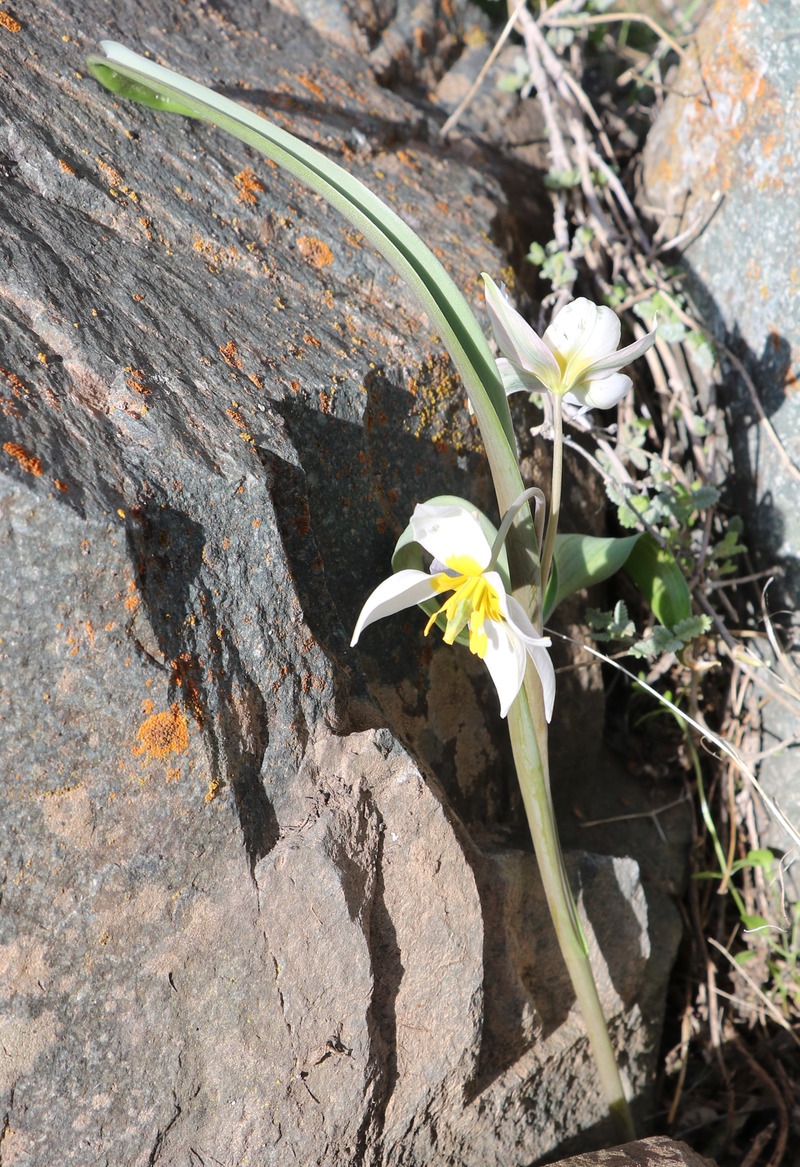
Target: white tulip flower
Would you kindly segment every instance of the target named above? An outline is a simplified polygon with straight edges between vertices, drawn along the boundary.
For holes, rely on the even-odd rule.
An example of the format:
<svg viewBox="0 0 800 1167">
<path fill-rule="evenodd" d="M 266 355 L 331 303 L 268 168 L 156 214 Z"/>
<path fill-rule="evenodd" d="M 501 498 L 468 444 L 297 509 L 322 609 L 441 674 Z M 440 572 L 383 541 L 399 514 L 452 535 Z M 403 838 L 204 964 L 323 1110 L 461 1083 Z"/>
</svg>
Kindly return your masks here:
<svg viewBox="0 0 800 1167">
<path fill-rule="evenodd" d="M 656 329 L 631 345 L 618 350 L 621 328 L 617 315 L 608 307 L 596 305 L 587 299 L 579 298 L 563 307 L 540 338 L 488 276 L 484 272 L 486 303 L 494 336 L 503 356 L 497 362 L 506 393 L 546 391 L 582 408 L 608 409 L 615 405 L 631 387 L 633 381 L 619 370 L 647 351 L 655 341 Z"/>
<path fill-rule="evenodd" d="M 499 572 L 490 569 L 492 549 L 478 520 L 462 507 L 418 504 L 410 522 L 415 541 L 433 557 L 429 572 L 404 568 L 378 586 L 368 598 L 357 621 L 351 644 L 355 645 L 364 629 L 374 621 L 448 592 L 453 592 L 430 618 L 425 629 L 426 636 L 441 612 L 447 617 L 444 641 L 451 645 L 462 630 L 468 627 L 470 651 L 485 661 L 500 698 L 501 716 L 505 717 L 523 684 L 528 656 L 532 660 L 542 684 L 547 721 L 551 718 L 555 693 L 555 671 L 547 650 L 551 639 L 540 637 L 519 602 L 507 593 Z"/>
</svg>

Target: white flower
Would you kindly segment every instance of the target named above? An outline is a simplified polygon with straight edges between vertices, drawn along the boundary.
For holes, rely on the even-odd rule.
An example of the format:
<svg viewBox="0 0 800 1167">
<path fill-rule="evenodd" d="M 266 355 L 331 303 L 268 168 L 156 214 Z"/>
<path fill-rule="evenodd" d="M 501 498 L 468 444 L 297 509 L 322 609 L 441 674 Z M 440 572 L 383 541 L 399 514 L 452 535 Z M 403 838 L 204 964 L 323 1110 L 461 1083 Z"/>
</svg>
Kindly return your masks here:
<svg viewBox="0 0 800 1167">
<path fill-rule="evenodd" d="M 547 721 L 551 717 L 555 693 L 555 672 L 547 650 L 551 640 L 540 637 L 519 602 L 506 593 L 500 574 L 488 569 L 492 550 L 478 520 L 460 506 L 417 505 L 410 523 L 415 540 L 433 557 L 429 572 L 404 568 L 378 586 L 366 601 L 357 622 L 351 643 L 355 645 L 365 627 L 377 620 L 447 592 L 453 592 L 427 622 L 426 636 L 441 612 L 448 618 L 443 640 L 450 645 L 464 628 L 469 628 L 469 650 L 485 661 L 499 695 L 502 717 L 506 716 L 524 681 L 527 658 L 532 660 L 542 683 Z"/>
<path fill-rule="evenodd" d="M 619 319 L 609 307 L 596 305 L 585 298 L 576 299 L 561 310 L 540 338 L 489 277 L 484 273 L 486 303 L 494 336 L 503 356 L 497 362 L 507 395 L 518 391 L 539 392 L 543 389 L 579 407 L 606 409 L 616 404 L 632 386 L 631 378 L 618 371 L 648 350 L 655 341 L 656 329 L 626 348 L 618 349 L 621 329 Z"/>
</svg>

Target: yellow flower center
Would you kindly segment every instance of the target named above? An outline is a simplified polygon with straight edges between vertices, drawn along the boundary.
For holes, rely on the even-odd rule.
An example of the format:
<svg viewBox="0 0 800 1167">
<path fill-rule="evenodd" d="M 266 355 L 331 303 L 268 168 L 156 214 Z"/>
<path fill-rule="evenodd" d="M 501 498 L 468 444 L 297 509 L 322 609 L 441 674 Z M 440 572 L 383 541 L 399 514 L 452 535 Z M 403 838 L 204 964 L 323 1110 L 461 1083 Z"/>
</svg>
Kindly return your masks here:
<svg viewBox="0 0 800 1167">
<path fill-rule="evenodd" d="M 583 373 L 593 362 L 582 355 L 579 348 L 565 353 L 557 351 L 552 352 L 560 369 L 560 379 L 555 387 L 549 386 L 552 392 L 559 396 L 571 391 L 580 383 Z"/>
<path fill-rule="evenodd" d="M 482 659 L 486 656 L 488 638 L 484 628 L 485 619 L 501 622 L 503 616 L 498 595 L 495 589 L 484 577 L 483 570 L 475 560 L 468 556 L 453 556 L 446 561 L 446 566 L 456 574 L 437 573 L 430 579 L 435 592 L 454 591 L 448 600 L 431 616 L 425 629 L 426 636 L 441 612 L 448 618 L 443 640 L 450 645 L 465 626 L 469 626 L 469 650 Z"/>
</svg>

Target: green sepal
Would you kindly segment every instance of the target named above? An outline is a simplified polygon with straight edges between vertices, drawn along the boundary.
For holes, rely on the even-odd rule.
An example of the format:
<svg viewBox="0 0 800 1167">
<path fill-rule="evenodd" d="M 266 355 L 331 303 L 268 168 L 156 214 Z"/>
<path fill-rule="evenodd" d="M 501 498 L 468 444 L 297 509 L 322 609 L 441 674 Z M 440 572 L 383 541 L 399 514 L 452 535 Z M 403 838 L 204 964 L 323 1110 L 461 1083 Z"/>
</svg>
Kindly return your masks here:
<svg viewBox="0 0 800 1167">
<path fill-rule="evenodd" d="M 187 117 L 200 118 L 195 108 L 175 98 L 158 92 L 149 85 L 124 76 L 116 69 L 103 62 L 102 58 L 92 55 L 87 58 L 87 67 L 96 80 L 107 89 L 125 99 L 131 100 L 160 112 L 172 113 Z"/>
<path fill-rule="evenodd" d="M 427 572 L 427 565 L 423 557 L 424 551 L 414 538 L 410 523 L 403 531 L 396 544 L 392 557 L 392 568 L 395 573 L 408 568 Z M 442 506 L 456 506 L 466 511 L 477 519 L 491 547 L 498 533 L 494 524 L 472 503 L 458 496 L 442 495 L 425 500 L 425 505 Z M 501 550 L 494 568 L 500 575 L 507 593 L 511 592 L 509 568 L 505 546 Z M 417 605 L 429 616 L 433 615 L 441 606 L 442 601 L 433 597 Z M 469 645 L 469 631 L 465 627 L 456 637 L 454 643 Z M 446 618 L 442 615 L 437 618 L 436 624 L 443 632 L 447 624 Z"/>
</svg>

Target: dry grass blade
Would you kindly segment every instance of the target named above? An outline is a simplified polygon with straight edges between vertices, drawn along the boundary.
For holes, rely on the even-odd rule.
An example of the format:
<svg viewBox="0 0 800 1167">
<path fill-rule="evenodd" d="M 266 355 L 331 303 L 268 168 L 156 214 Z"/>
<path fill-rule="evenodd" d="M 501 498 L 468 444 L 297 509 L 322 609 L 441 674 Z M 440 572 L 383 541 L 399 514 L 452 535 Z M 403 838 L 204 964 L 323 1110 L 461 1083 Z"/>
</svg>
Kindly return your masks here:
<svg viewBox="0 0 800 1167">
<path fill-rule="evenodd" d="M 764 1008 L 778 1025 L 787 1032 L 796 1046 L 800 1049 L 800 1040 L 791 1025 L 764 993 L 760 987 L 746 972 L 725 947 L 716 940 L 710 937 L 708 942 L 725 957 L 739 977 L 744 981 L 760 1001 Z"/>
</svg>

